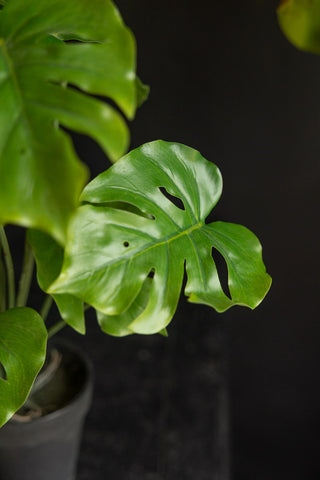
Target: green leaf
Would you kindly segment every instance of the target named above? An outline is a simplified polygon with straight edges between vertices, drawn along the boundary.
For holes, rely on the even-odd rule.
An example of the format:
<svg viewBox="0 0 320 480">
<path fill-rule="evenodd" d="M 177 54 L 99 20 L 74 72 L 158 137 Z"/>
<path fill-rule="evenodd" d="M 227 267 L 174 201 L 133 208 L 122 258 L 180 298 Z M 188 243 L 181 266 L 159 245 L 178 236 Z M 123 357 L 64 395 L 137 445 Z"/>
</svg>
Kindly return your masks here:
<svg viewBox="0 0 320 480">
<path fill-rule="evenodd" d="M 277 11 L 279 24 L 283 32 L 291 43 L 300 49 L 314 53 L 320 53 L 320 0 L 283 0 L 279 6 Z"/>
<path fill-rule="evenodd" d="M 82 198 L 85 203 L 71 222 L 63 267 L 60 275 L 49 289 L 52 293 L 70 293 L 87 302 L 106 315 L 113 316 L 126 312 L 138 297 L 148 276 L 153 276 L 145 308 L 124 326 L 132 332 L 148 334 L 158 332 L 167 326 L 175 311 L 181 290 L 185 265 L 188 278 L 185 292 L 191 301 L 209 304 L 218 311 L 223 311 L 235 304 L 245 305 L 251 308 L 256 307 L 268 291 L 271 281 L 262 262 L 261 247 L 255 236 L 243 227 L 217 222 L 206 224 L 206 217 L 218 201 L 222 190 L 222 179 L 217 167 L 203 158 L 199 152 L 183 145 L 160 141 L 156 141 L 145 145 L 131 152 L 106 172 L 97 177 L 85 189 Z M 230 298 L 223 291 L 212 255 L 212 247 L 219 250 L 228 264 Z"/>
<path fill-rule="evenodd" d="M 149 86 L 143 84 L 139 78 L 140 77 L 136 77 L 136 81 L 137 101 L 137 106 L 140 107 L 148 98 L 150 90 Z"/>
<path fill-rule="evenodd" d="M 78 298 L 72 295 L 68 294 L 54 294 L 53 298 L 57 306 L 62 319 L 70 326 L 79 333 L 83 335 L 86 333 L 85 319 L 84 312 L 84 306 L 82 301 Z"/>
<path fill-rule="evenodd" d="M 102 331 L 110 335 L 121 337 L 135 333 L 130 327 L 133 321 L 143 312 L 147 305 L 149 299 L 151 286 L 152 282 L 151 278 L 147 278 L 141 290 L 127 310 L 118 315 L 107 315 L 97 311 L 97 319 Z"/>
<path fill-rule="evenodd" d="M 34 230 L 28 230 L 28 240 L 33 250 L 37 268 L 37 277 L 40 288 L 46 292 L 51 284 L 59 276 L 63 261 L 63 249 L 52 237 L 42 232 Z M 83 304 L 81 300 L 69 294 L 55 294 L 53 297 L 59 310 L 60 314 L 64 321 L 81 334 L 85 334 L 85 322 Z"/>
<path fill-rule="evenodd" d="M 6 277 L 4 264 L 2 254 L 2 250 L 0 245 L 0 312 L 4 311 L 6 308 Z"/>
<path fill-rule="evenodd" d="M 122 116 L 116 109 L 87 94 L 110 97 L 130 119 L 135 113 L 137 98 L 135 70 L 135 43 L 131 32 L 125 27 L 117 10 L 110 0 L 51 0 L 11 0 L 0 12 L 0 176 L 1 180 L 0 199 L 0 223 L 14 223 L 43 230 L 54 236 L 56 240 L 63 244 L 67 225 L 87 178 L 87 170 L 77 157 L 70 138 L 60 126 L 88 135 L 98 142 L 113 161 L 127 150 L 129 139 L 128 129 Z"/>
<path fill-rule="evenodd" d="M 7 422 L 10 418 L 24 403 L 28 395 L 34 380 L 45 361 L 46 349 L 47 332 L 41 317 L 33 309 L 22 307 L 8 310 L 5 312 L 0 313 L 0 362 L 5 371 L 6 379 L 0 378 L 0 426 Z"/>
</svg>

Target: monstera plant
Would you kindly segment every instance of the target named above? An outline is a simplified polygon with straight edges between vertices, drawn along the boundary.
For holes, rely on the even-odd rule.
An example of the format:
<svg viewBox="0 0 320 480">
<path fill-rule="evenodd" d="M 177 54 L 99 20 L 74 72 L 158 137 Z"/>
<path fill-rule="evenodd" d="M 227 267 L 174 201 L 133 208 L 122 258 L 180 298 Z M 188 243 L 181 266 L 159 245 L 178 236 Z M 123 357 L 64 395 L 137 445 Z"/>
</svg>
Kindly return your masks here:
<svg viewBox="0 0 320 480">
<path fill-rule="evenodd" d="M 267 293 L 271 282 L 263 264 L 260 244 L 254 234 L 240 225 L 220 222 L 206 223 L 208 215 L 221 196 L 222 181 L 219 169 L 193 149 L 183 145 L 161 141 L 148 143 L 126 154 L 129 143 L 128 127 L 124 118 L 132 119 L 137 108 L 147 95 L 147 89 L 135 74 L 135 43 L 133 35 L 123 22 L 117 9 L 110 0 L 0 0 L 0 243 L 1 247 L 0 284 L 0 425 L 4 424 L 25 401 L 36 376 L 45 361 L 47 338 L 67 323 L 80 333 L 85 333 L 85 309 L 93 307 L 102 330 L 111 335 L 164 333 L 176 310 L 185 272 L 187 279 L 184 292 L 191 302 L 206 304 L 221 312 L 236 304 L 255 308 Z M 88 169 L 78 158 L 69 131 L 87 135 L 94 139 L 115 164 L 88 183 Z M 20 281 L 16 282 L 14 272 L 15 265 L 7 238 L 9 223 L 26 229 L 26 246 Z M 36 261 L 38 284 L 47 295 L 39 312 L 27 306 L 34 257 Z M 212 253 L 214 248 L 221 253 L 228 267 L 228 291 L 222 287 Z M 61 320 L 48 330 L 44 321 L 53 298 L 60 312 Z"/>
</svg>

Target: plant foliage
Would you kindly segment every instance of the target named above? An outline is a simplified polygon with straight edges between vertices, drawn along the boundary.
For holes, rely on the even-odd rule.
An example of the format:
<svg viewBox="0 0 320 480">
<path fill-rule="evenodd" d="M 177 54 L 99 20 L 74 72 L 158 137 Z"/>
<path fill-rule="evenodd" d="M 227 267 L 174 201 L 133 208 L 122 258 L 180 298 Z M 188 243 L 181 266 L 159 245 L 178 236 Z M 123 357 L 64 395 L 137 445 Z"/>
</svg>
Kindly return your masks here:
<svg viewBox="0 0 320 480">
<path fill-rule="evenodd" d="M 164 335 L 177 306 L 185 272 L 187 276 L 185 294 L 191 302 L 207 304 L 221 312 L 236 304 L 256 308 L 268 291 L 271 281 L 262 262 L 261 245 L 253 233 L 239 225 L 220 222 L 207 223 L 208 215 L 221 196 L 222 182 L 219 170 L 196 151 L 183 145 L 161 141 L 152 142 L 132 151 L 86 186 L 88 171 L 75 152 L 68 130 L 88 135 L 99 144 L 113 162 L 127 152 L 129 135 L 124 116 L 131 119 L 149 92 L 135 75 L 135 41 L 111 0 L 0 0 L 0 337 L 0 427 L 22 405 L 44 360 L 47 331 L 40 314 L 25 306 L 26 290 L 32 278 L 33 254 L 37 265 L 37 279 L 42 290 L 53 297 L 65 322 L 81 333 L 85 332 L 84 303 L 96 309 L 98 321 L 103 331 L 119 336 L 135 333 L 149 334 L 158 332 Z M 4 226 L 9 223 L 28 228 L 28 242 L 17 299 L 15 293 L 14 268 Z M 213 250 L 218 250 L 225 260 L 228 271 L 228 288 L 222 287 L 219 272 L 213 259 Z M 106 104 L 100 97 L 106 97 L 112 101 Z"/>
<path fill-rule="evenodd" d="M 299 49 L 318 54 L 320 53 L 320 0 L 283 0 L 278 8 L 278 18 L 281 29 L 287 37 L 289 41 Z"/>
<path fill-rule="evenodd" d="M 11 0 L 0 13 L 0 176 L 1 180 L 0 199 L 0 223 L 14 223 L 47 231 L 63 244 L 68 221 L 75 207 L 87 177 L 86 169 L 77 157 L 70 138 L 59 126 L 89 135 L 96 140 L 113 161 L 122 155 L 128 147 L 129 134 L 123 118 L 113 107 L 87 94 L 111 97 L 129 118 L 133 117 L 136 106 L 135 45 L 131 32 L 125 27 L 117 10 L 110 0 L 95 0 L 88 2 L 84 0 Z"/>
<path fill-rule="evenodd" d="M 147 334 L 160 331 L 168 324 L 175 312 L 181 289 L 185 265 L 188 278 L 185 292 L 191 302 L 208 304 L 220 312 L 236 304 L 244 305 L 253 308 L 262 300 L 270 286 L 270 277 L 266 274 L 261 255 L 261 247 L 255 236 L 242 226 L 220 222 L 206 224 L 206 218 L 219 199 L 222 191 L 222 181 L 220 173 L 216 166 L 206 160 L 195 150 L 180 144 L 158 141 L 144 145 L 129 153 L 115 165 L 92 181 L 85 189 L 82 196 L 83 205 L 78 211 L 70 226 L 63 267 L 60 276 L 50 288 L 50 293 L 67 292 L 80 298 L 104 314 L 114 317 L 125 312 L 144 288 L 144 306 L 134 314 L 126 328 L 131 332 Z M 212 248 L 216 248 L 224 257 L 228 266 L 230 298 L 223 292 L 215 263 L 211 254 Z M 183 202 L 183 209 L 175 205 L 174 197 Z M 145 281 L 152 274 L 151 286 L 146 287 Z M 108 321 L 105 317 L 103 322 L 106 331 Z"/>
<path fill-rule="evenodd" d="M 38 313 L 29 308 L 14 308 L 0 314 L 0 364 L 4 369 L 5 374 L 0 379 L 0 426 L 6 422 L 13 414 L 25 401 L 31 388 L 34 379 L 38 373 L 45 359 L 47 332 L 42 319 Z"/>
</svg>

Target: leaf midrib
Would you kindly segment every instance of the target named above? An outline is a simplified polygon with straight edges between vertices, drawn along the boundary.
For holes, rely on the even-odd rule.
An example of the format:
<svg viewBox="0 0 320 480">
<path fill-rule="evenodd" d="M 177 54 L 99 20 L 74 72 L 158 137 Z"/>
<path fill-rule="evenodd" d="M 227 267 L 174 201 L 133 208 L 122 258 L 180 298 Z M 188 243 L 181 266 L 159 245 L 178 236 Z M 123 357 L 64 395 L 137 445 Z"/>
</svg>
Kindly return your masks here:
<svg viewBox="0 0 320 480">
<path fill-rule="evenodd" d="M 192 224 L 188 229 L 180 230 L 178 234 L 166 237 L 162 239 L 158 242 L 149 246 L 145 244 L 139 249 L 136 250 L 134 254 L 129 254 L 125 255 L 119 260 L 109 261 L 104 263 L 99 267 L 95 269 L 94 274 L 95 274 L 103 270 L 108 269 L 115 265 L 121 266 L 120 265 L 125 262 L 134 260 L 141 255 L 146 253 L 154 248 L 158 248 L 164 245 L 167 245 L 172 242 L 185 235 L 189 236 L 193 231 L 204 228 L 204 222 L 199 222 L 196 224 Z M 75 276 L 76 283 L 80 278 L 87 278 L 88 274 L 87 272 L 84 274 Z M 53 293 L 56 291 L 54 289 Z"/>
</svg>

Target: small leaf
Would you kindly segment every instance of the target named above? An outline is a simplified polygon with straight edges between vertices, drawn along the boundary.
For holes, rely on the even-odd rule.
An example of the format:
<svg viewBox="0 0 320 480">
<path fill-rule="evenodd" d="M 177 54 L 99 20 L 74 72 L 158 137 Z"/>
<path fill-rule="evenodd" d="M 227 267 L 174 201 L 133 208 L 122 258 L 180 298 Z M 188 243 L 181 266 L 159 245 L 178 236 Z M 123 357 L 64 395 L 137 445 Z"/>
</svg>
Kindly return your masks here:
<svg viewBox="0 0 320 480">
<path fill-rule="evenodd" d="M 80 207 L 70 226 L 63 267 L 60 275 L 49 289 L 51 293 L 70 293 L 87 302 L 106 315 L 113 317 L 131 311 L 130 307 L 143 289 L 147 278 L 152 280 L 145 308 L 135 314 L 130 324 L 126 321 L 125 328 L 133 332 L 146 334 L 159 332 L 168 325 L 176 309 L 182 285 L 185 265 L 188 277 L 185 293 L 191 301 L 206 303 L 222 312 L 236 303 L 253 308 L 263 299 L 269 288 L 271 281 L 265 270 L 262 260 L 260 243 L 252 233 L 242 227 L 218 222 L 207 225 L 205 219 L 220 198 L 222 187 L 221 174 L 215 165 L 207 161 L 196 151 L 183 145 L 156 140 L 131 152 L 106 172 L 94 179 L 85 189 L 82 198 L 86 204 Z M 211 252 L 213 247 L 219 250 L 228 264 L 231 299 L 224 294 Z M 175 206 L 174 197 L 181 199 L 184 209 Z M 123 208 L 127 203 L 135 206 L 135 212 Z M 116 208 L 115 202 L 120 202 L 121 208 Z"/>
<path fill-rule="evenodd" d="M 280 3 L 277 11 L 279 24 L 283 32 L 291 43 L 299 49 L 315 53 L 320 53 L 320 0 L 285 0 Z"/>
<path fill-rule="evenodd" d="M 136 82 L 137 102 L 137 106 L 140 107 L 148 98 L 150 90 L 149 86 L 146 85 L 142 83 L 139 77 L 136 77 Z"/>
<path fill-rule="evenodd" d="M 53 238 L 43 232 L 32 230 L 28 230 L 28 240 L 33 249 L 35 259 L 37 267 L 37 277 L 40 288 L 46 292 L 51 283 L 56 279 L 60 272 L 63 261 L 63 249 Z M 64 321 L 81 334 L 85 334 L 85 322 L 83 306 L 83 302 L 79 299 L 69 294 L 54 294 L 53 297 L 59 310 L 61 316 Z"/>
<path fill-rule="evenodd" d="M 82 301 L 78 298 L 72 295 L 68 294 L 54 294 L 53 298 L 57 306 L 62 319 L 70 326 L 79 333 L 83 335 L 86 333 L 85 319 L 84 312 L 84 306 Z"/>
<path fill-rule="evenodd" d="M 0 313 L 0 361 L 5 371 L 5 379 L 0 378 L 0 426 L 7 422 L 10 418 L 23 404 L 27 398 L 34 380 L 45 361 L 46 349 L 47 332 L 41 317 L 33 309 L 22 307 L 8 310 L 5 312 Z"/>
</svg>

